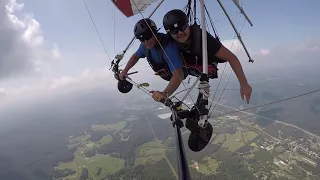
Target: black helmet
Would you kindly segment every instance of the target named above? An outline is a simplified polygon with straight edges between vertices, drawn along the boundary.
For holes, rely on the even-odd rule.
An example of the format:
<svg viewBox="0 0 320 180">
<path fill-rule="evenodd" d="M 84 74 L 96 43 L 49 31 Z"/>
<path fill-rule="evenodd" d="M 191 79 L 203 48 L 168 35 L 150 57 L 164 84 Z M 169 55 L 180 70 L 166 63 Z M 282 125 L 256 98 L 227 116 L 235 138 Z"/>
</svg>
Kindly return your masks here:
<svg viewBox="0 0 320 180">
<path fill-rule="evenodd" d="M 181 29 L 181 27 L 187 25 L 188 23 L 188 18 L 186 14 L 181 10 L 177 9 L 175 9 L 166 13 L 163 19 L 163 24 L 164 28 L 168 33 L 170 30 L 177 29 Z"/>
<path fill-rule="evenodd" d="M 143 40 L 147 39 L 147 40 L 151 38 L 153 34 L 157 32 L 157 27 L 155 23 L 150 19 L 148 18 L 144 18 L 146 19 L 142 19 L 137 22 L 134 28 L 134 34 L 137 39 Z"/>
</svg>

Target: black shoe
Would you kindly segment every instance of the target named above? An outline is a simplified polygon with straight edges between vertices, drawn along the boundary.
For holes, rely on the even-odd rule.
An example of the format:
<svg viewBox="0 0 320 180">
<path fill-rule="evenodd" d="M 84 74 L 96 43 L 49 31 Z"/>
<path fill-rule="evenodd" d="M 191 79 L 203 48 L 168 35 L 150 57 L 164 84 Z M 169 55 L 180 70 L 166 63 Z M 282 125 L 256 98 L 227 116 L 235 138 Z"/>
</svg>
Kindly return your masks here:
<svg viewBox="0 0 320 180">
<path fill-rule="evenodd" d="M 189 135 L 188 144 L 189 147 L 192 151 L 197 152 L 198 152 L 204 149 L 210 141 L 211 138 L 213 133 L 213 129 L 212 125 L 208 122 L 205 128 L 198 127 L 199 130 L 197 132 L 191 131 L 191 134 Z"/>
</svg>

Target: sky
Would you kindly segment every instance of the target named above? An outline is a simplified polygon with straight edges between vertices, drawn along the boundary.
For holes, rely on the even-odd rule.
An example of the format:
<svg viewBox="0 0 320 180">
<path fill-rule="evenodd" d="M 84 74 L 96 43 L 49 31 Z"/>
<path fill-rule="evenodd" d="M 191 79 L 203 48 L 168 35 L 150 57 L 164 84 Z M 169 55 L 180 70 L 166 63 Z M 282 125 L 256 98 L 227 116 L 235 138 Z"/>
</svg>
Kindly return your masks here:
<svg viewBox="0 0 320 180">
<path fill-rule="evenodd" d="M 111 59 L 125 48 L 133 36 L 133 28 L 136 22 L 142 18 L 141 13 L 127 19 L 113 4 L 110 0 L 86 0 L 88 7 L 108 52 L 106 53 L 100 41 L 83 1 L 75 0 L 48 0 L 44 1 L 34 0 L 0 0 L 0 98 L 3 103 L 26 96 L 36 96 L 63 89 L 76 87 L 87 88 L 100 85 L 116 89 L 116 83 L 111 71 L 109 71 Z M 296 0 L 279 0 L 258 1 L 244 0 L 240 1 L 246 13 L 253 23 L 253 28 L 246 22 L 235 5 L 230 1 L 222 1 L 222 2 L 238 29 L 244 42 L 255 62 L 250 65 L 242 47 L 225 15 L 216 1 L 204 0 L 223 44 L 238 56 L 246 72 L 267 65 L 274 64 L 269 67 L 285 67 L 289 64 L 301 64 L 302 58 L 307 65 L 313 66 L 317 63 L 320 52 L 320 21 L 319 0 L 310 0 L 306 1 Z M 187 4 L 187 0 L 179 0 L 173 1 L 165 0 L 152 19 L 161 27 L 163 15 L 168 11 L 174 8 L 181 9 Z M 136 65 L 136 69 L 142 72 L 134 77 L 142 81 L 162 81 L 146 75 L 152 73 L 148 67 L 144 59 Z M 124 59 L 124 63 L 137 48 L 139 44 L 136 40 L 134 45 L 129 49 Z M 142 14 L 148 16 L 159 0 Z"/>
</svg>

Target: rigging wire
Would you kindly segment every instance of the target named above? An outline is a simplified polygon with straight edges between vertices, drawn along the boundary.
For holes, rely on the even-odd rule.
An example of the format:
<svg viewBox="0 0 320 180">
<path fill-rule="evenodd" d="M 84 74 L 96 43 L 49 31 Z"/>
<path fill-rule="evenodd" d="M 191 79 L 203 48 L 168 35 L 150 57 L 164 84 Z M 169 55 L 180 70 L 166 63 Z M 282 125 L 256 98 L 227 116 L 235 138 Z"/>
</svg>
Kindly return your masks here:
<svg viewBox="0 0 320 180">
<path fill-rule="evenodd" d="M 236 13 L 229 15 L 231 17 L 241 14 L 241 12 L 237 12 L 239 13 Z M 221 19 L 219 19 L 215 21 L 212 23 L 216 23 L 223 20 Z"/>
<path fill-rule="evenodd" d="M 116 21 L 115 10 L 115 6 L 113 6 L 113 21 L 114 19 L 113 25 L 114 29 L 113 27 L 114 39 L 113 38 L 114 42 L 113 41 L 114 48 L 114 54 L 116 54 L 116 40 L 115 42 L 116 36 L 116 31 L 115 33 L 116 27 Z"/>
<path fill-rule="evenodd" d="M 191 89 L 192 88 L 189 88 L 179 91 L 172 96 L 176 96 L 181 93 L 187 90 Z M 223 91 L 223 89 L 218 90 L 214 90 L 210 89 L 210 91 Z M 235 89 L 229 88 L 231 89 L 224 89 L 227 90 L 241 90 L 239 89 Z"/>
<path fill-rule="evenodd" d="M 214 32 L 215 36 L 219 38 L 219 35 L 215 27 L 214 26 L 214 22 L 213 24 L 212 19 L 206 7 L 206 5 L 204 5 L 204 8 L 206 12 L 209 19 L 211 25 Z"/>
<path fill-rule="evenodd" d="M 99 32 L 92 17 L 89 9 L 87 5 L 86 0 L 84 0 L 84 3 L 86 7 L 88 13 L 90 17 L 96 31 L 98 35 L 104 49 L 110 61 L 111 64 L 112 60 L 109 55 L 108 51 L 107 51 L 105 46 L 103 42 Z"/>
<path fill-rule="evenodd" d="M 131 48 L 134 44 L 136 39 L 134 39 L 131 44 L 128 48 L 128 49 Z M 118 66 L 120 67 L 126 64 L 124 61 L 121 65 Z M 150 67 L 151 66 L 146 66 L 142 68 Z"/>
<path fill-rule="evenodd" d="M 248 110 L 257 108 L 270 105 L 273 104 L 274 104 L 286 101 L 293 99 L 294 99 L 304 96 L 316 93 L 316 92 L 320 92 L 320 89 L 316 89 L 316 90 L 311 91 L 301 94 L 294 96 L 293 96 L 283 99 L 271 102 L 259 105 L 253 107 L 247 108 L 240 110 L 233 111 L 226 113 L 216 116 L 212 116 L 212 117 L 210 115 L 210 118 L 216 118 L 229 114 L 236 113 L 236 112 L 240 112 Z"/>
</svg>

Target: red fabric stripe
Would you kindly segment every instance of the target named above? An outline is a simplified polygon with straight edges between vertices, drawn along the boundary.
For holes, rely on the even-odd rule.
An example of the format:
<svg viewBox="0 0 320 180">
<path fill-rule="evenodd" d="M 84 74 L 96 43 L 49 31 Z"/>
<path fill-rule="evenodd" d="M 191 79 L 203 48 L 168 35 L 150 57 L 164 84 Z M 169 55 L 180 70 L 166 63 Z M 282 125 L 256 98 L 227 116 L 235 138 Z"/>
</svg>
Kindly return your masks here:
<svg viewBox="0 0 320 180">
<path fill-rule="evenodd" d="M 131 5 L 130 0 L 114 0 L 114 2 L 116 6 L 125 16 L 129 17 L 134 15 L 133 12 Z"/>
</svg>

